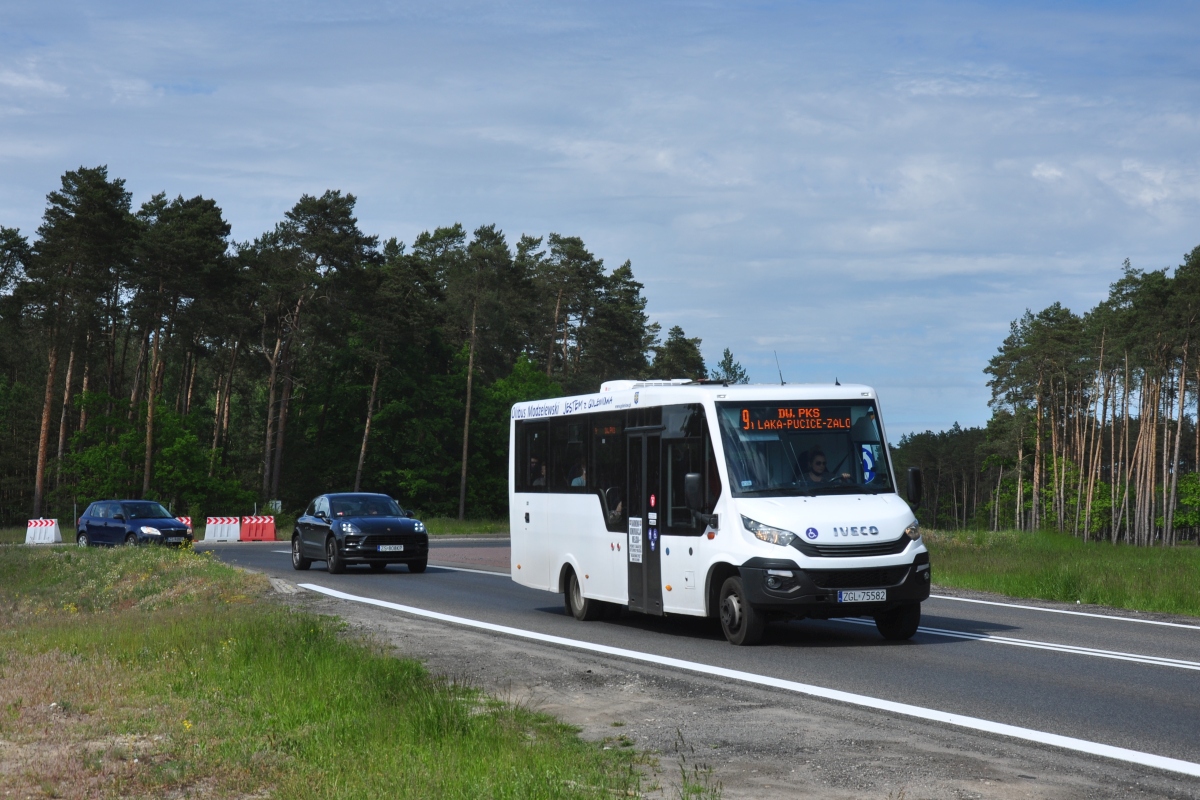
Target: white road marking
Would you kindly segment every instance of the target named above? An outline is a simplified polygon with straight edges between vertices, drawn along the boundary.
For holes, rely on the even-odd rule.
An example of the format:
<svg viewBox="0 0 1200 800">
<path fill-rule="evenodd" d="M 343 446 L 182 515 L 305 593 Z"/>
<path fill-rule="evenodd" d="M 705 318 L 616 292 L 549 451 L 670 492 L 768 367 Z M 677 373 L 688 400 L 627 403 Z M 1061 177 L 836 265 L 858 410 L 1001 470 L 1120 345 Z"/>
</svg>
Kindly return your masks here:
<svg viewBox="0 0 1200 800">
<path fill-rule="evenodd" d="M 440 569 L 486 575 L 508 577 L 510 573 L 506 572 L 490 571 L 447 566 L 430 562 L 430 565 Z"/>
<path fill-rule="evenodd" d="M 1200 662 L 1130 653 L 1103 650 L 1078 646 L 1029 640 L 978 633 L 926 627 L 918 627 L 918 632 L 934 635 L 1046 650 L 1154 665 L 1180 668 L 1200 671 Z M 829 620 L 830 622 L 863 625 L 874 627 L 875 621 L 849 618 Z"/>
<path fill-rule="evenodd" d="M 290 555 L 291 554 L 291 550 L 275 550 L 271 552 L 278 553 L 286 554 Z"/>
<path fill-rule="evenodd" d="M 1095 613 L 1057 609 L 967 598 L 931 594 L 930 598 L 935 599 L 989 605 L 1027 610 L 1112 620 L 1197 630 L 1200 630 L 1200 625 L 1194 625 Z"/>
<path fill-rule="evenodd" d="M 509 627 L 346 593 L 306 582 L 299 587 L 333 597 L 389 609 L 412 615 L 527 639 L 725 678 L 849 704 L 1066 749 L 1177 773 L 1200 777 L 1200 764 L 1158 755 L 937 710 L 716 666 Z"/>
</svg>

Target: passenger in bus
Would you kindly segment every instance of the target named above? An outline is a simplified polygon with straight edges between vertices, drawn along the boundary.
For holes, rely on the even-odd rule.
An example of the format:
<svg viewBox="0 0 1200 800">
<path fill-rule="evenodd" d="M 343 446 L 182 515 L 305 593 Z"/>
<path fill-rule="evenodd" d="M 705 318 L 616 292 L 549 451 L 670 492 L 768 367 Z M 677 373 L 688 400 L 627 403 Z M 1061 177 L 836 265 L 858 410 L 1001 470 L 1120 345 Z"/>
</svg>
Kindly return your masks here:
<svg viewBox="0 0 1200 800">
<path fill-rule="evenodd" d="M 546 466 L 540 463 L 538 457 L 531 457 L 529 473 L 531 486 L 540 487 L 546 486 Z"/>
<path fill-rule="evenodd" d="M 585 487 L 587 484 L 587 472 L 586 465 L 580 464 L 578 468 L 578 473 L 570 482 L 571 487 Z"/>
<path fill-rule="evenodd" d="M 828 462 L 826 455 L 820 447 L 814 447 L 809 453 L 809 470 L 806 471 L 805 476 L 809 482 L 815 483 L 842 482 L 851 480 L 852 476 L 848 473 L 843 473 L 839 476 L 835 477 L 827 474 Z"/>
<path fill-rule="evenodd" d="M 605 493 L 604 497 L 605 503 L 608 509 L 607 516 L 607 522 L 610 527 L 621 522 L 624 516 L 623 507 L 623 502 L 620 489 L 616 487 L 611 487 Z"/>
</svg>

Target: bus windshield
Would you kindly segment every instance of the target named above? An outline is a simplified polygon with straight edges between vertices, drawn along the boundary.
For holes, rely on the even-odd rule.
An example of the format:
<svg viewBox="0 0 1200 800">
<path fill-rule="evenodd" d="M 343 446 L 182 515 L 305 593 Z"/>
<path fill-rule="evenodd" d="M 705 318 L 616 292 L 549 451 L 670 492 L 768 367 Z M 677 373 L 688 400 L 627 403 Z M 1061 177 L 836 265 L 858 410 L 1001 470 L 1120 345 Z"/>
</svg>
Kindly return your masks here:
<svg viewBox="0 0 1200 800">
<path fill-rule="evenodd" d="M 832 400 L 828 401 L 761 401 L 717 404 L 717 413 L 733 495 L 738 496 L 776 496 L 892 493 L 894 488 L 873 401 Z"/>
</svg>

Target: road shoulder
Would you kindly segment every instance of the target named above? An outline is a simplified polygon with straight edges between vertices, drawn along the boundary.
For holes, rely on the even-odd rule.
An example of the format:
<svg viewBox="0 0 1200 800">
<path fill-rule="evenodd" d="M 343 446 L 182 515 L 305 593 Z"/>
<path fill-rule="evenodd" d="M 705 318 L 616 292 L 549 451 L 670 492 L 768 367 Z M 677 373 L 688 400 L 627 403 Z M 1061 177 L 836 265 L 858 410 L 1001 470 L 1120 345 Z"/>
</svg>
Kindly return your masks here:
<svg viewBox="0 0 1200 800">
<path fill-rule="evenodd" d="M 665 781 L 678 769 L 680 741 L 688 765 L 710 765 L 727 798 L 790 798 L 806 796 L 829 798 L 1049 798 L 1200 797 L 1200 783 L 1136 767 L 794 695 L 784 695 L 759 688 L 455 626 L 276 586 L 278 601 L 344 619 L 352 631 L 375 638 L 401 655 L 422 659 L 433 672 L 473 684 L 501 698 L 555 716 L 580 728 L 583 737 L 617 746 L 626 741 L 643 750 L 660 754 Z"/>
</svg>

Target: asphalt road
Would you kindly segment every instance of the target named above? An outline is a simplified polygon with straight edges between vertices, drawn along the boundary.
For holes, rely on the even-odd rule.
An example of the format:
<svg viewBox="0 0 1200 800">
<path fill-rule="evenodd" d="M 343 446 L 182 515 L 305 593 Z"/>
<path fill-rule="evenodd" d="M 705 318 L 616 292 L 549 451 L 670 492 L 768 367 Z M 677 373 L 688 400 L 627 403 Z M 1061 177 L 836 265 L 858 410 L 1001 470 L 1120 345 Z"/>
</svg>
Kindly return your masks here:
<svg viewBox="0 0 1200 800">
<path fill-rule="evenodd" d="M 771 625 L 764 646 L 732 648 L 710 624 L 691 618 L 658 619 L 627 613 L 617 620 L 581 623 L 564 614 L 561 596 L 516 585 L 508 576 L 460 569 L 488 570 L 507 563 L 507 539 L 432 541 L 429 571 L 418 576 L 397 565 L 380 574 L 353 568 L 345 575 L 329 575 L 320 561 L 306 574 L 292 570 L 286 542 L 212 545 L 219 559 L 285 579 L 471 619 L 810 684 L 1198 763 L 1200 752 L 1200 629 L 934 598 L 923 604 L 922 629 L 911 642 L 885 643 L 872 624 L 850 621 L 805 621 Z M 434 564 L 452 564 L 461 569 L 439 568 Z"/>
</svg>

